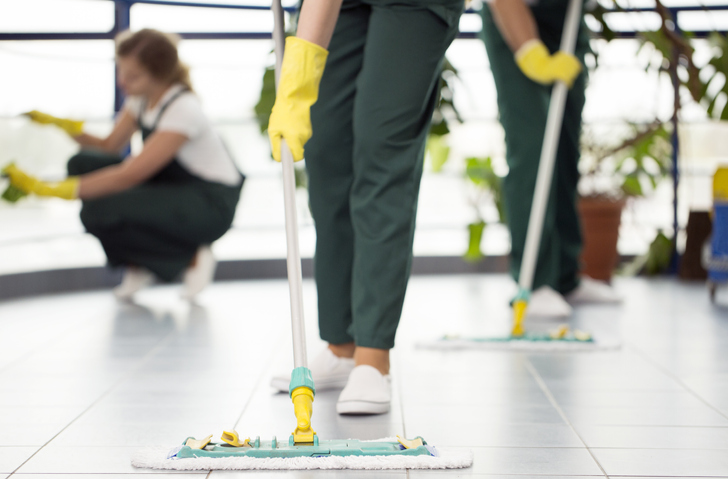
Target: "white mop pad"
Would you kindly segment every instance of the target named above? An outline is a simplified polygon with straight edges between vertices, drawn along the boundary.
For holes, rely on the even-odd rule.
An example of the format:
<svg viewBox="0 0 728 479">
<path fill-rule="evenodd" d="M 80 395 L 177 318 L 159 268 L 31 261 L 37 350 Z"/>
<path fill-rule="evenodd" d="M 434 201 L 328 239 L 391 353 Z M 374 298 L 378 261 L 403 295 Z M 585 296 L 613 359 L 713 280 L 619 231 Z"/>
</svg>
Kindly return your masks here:
<svg viewBox="0 0 728 479">
<path fill-rule="evenodd" d="M 262 458 L 242 457 L 167 459 L 170 449 L 155 447 L 139 450 L 133 456 L 131 462 L 134 467 L 155 469 L 176 470 L 287 470 L 314 469 L 358 469 L 375 470 L 398 469 L 453 469 L 470 467 L 473 462 L 472 452 L 468 450 L 452 449 L 437 449 L 439 456 L 338 456 L 282 458 Z M 396 441 L 396 438 L 377 439 L 375 442 Z"/>
</svg>

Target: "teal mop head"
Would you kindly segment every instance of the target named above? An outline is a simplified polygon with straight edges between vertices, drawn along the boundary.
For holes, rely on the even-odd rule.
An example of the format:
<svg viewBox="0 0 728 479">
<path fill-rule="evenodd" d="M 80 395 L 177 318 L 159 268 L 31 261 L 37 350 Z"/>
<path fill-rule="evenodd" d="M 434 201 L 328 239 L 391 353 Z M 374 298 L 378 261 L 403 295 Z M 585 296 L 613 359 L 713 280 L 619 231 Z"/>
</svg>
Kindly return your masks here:
<svg viewBox="0 0 728 479">
<path fill-rule="evenodd" d="M 620 349 L 620 343 L 608 343 L 597 341 L 588 333 L 577 330 L 572 330 L 566 325 L 562 325 L 556 330 L 546 333 L 540 333 L 526 332 L 521 335 L 513 335 L 498 337 L 465 337 L 454 335 L 446 335 L 438 340 L 429 342 L 419 343 L 418 347 L 425 349 L 456 350 L 465 349 L 484 349 L 534 351 L 586 351 Z"/>
<path fill-rule="evenodd" d="M 181 445 L 167 451 L 152 449 L 141 451 L 132 459 L 132 465 L 141 468 L 176 470 L 232 470 L 255 469 L 444 469 L 469 467 L 472 463 L 472 452 L 459 450 L 437 450 L 419 437 L 413 440 L 387 438 L 375 441 L 347 440 L 317 440 L 311 445 L 293 445 L 293 436 L 286 442 L 280 442 L 274 437 L 269 441 L 247 439 L 241 442 L 226 433 L 222 435 L 223 443 L 210 443 L 211 436 L 201 440 L 189 438 Z M 238 445 L 231 445 L 231 440 Z"/>
</svg>

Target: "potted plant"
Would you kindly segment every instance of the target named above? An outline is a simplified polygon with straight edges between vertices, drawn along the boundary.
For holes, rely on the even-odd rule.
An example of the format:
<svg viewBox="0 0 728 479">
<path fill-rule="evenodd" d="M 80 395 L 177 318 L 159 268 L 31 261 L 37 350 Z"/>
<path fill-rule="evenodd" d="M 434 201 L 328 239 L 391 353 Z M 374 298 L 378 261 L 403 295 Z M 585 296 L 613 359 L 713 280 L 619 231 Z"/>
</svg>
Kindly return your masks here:
<svg viewBox="0 0 728 479">
<path fill-rule="evenodd" d="M 582 138 L 582 155 L 580 163 L 581 177 L 579 185 L 579 198 L 577 206 L 581 221 L 583 239 L 582 262 L 582 273 L 595 279 L 610 281 L 618 260 L 617 244 L 622 213 L 628 199 L 644 196 L 656 188 L 659 182 L 670 174 L 672 148 L 670 141 L 669 125 L 656 121 L 645 127 L 630 125 L 629 137 L 616 146 L 606 146 L 596 141 L 594 132 L 586 130 Z"/>
</svg>

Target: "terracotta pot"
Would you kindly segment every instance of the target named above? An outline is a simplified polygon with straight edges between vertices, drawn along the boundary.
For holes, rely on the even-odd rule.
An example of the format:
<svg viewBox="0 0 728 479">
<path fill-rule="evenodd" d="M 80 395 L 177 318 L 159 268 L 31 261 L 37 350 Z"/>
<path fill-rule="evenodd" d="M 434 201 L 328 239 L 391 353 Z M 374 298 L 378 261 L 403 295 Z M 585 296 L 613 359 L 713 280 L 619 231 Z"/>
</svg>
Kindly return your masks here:
<svg viewBox="0 0 728 479">
<path fill-rule="evenodd" d="M 583 249 L 581 257 L 582 269 L 581 273 L 599 280 L 610 281 L 618 260 L 617 244 L 622 213 L 626 200 L 613 200 L 604 198 L 584 197 L 578 200 L 578 209 L 581 220 L 583 239 Z"/>
</svg>

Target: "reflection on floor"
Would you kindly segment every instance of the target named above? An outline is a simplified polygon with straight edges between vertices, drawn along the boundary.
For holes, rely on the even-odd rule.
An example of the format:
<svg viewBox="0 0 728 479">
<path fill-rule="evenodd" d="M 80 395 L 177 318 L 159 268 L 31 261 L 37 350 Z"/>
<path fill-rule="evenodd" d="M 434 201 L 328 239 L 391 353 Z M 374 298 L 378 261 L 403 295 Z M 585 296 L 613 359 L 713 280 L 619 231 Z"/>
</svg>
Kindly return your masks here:
<svg viewBox="0 0 728 479">
<path fill-rule="evenodd" d="M 394 357 L 394 408 L 389 415 L 370 417 L 340 417 L 333 412 L 337 393 L 319 393 L 314 406 L 314 426 L 322 438 L 377 438 L 396 434 L 421 435 L 435 445 L 473 449 L 475 466 L 464 471 L 354 472 L 265 472 L 178 474 L 174 478 L 231 477 L 421 478 L 425 477 L 702 476 L 728 476 L 728 310 L 711 305 L 703 285 L 664 280 L 621 279 L 616 286 L 626 299 L 622 307 L 578 307 L 572 324 L 606 338 L 621 337 L 624 347 L 618 352 L 535 354 L 508 352 L 417 350 L 415 343 L 447 333 L 496 333 L 508 329 L 507 301 L 515 289 L 505 276 L 416 277 L 411 282 Z M 220 283 L 203 294 L 198 305 L 188 306 L 177 299 L 178 290 L 160 287 L 141 294 L 136 305 L 118 305 L 108 292 L 36 298 L 0 304 L 0 478 L 46 478 L 161 477 L 130 466 L 130 452 L 145 445 L 175 445 L 188 436 L 204 436 L 234 426 L 242 435 L 286 437 L 295 425 L 288 395 L 274 394 L 267 384 L 272 373 L 291 368 L 287 286 L 283 281 Z M 310 354 L 322 347 L 316 332 L 314 287 L 308 282 L 305 289 Z M 533 329 L 553 328 L 554 323 L 531 321 Z"/>
</svg>

